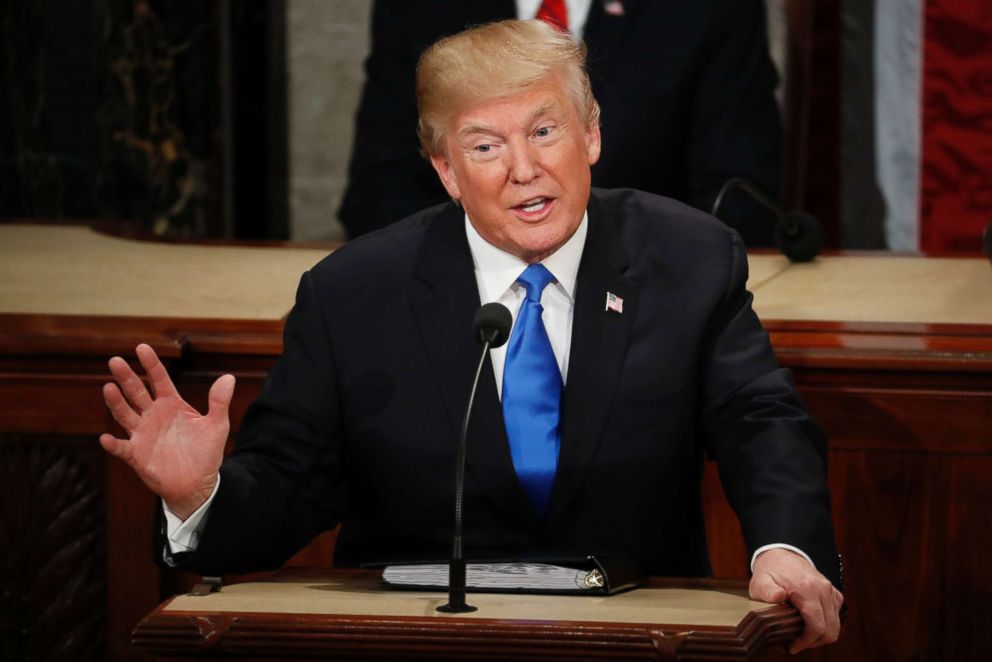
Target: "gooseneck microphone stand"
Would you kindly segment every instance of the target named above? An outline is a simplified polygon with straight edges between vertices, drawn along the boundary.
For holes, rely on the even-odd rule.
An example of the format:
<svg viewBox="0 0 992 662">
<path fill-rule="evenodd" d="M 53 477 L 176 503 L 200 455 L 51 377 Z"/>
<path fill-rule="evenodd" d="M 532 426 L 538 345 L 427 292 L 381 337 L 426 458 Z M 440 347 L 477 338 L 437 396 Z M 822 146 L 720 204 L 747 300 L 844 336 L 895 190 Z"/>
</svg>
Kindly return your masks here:
<svg viewBox="0 0 992 662">
<path fill-rule="evenodd" d="M 808 212 L 801 210 L 786 211 L 758 187 L 743 177 L 732 177 L 723 184 L 714 200 L 709 214 L 717 217 L 725 196 L 731 190 L 738 189 L 775 215 L 776 221 L 774 232 L 776 247 L 793 262 L 810 262 L 817 256 L 822 248 L 825 240 L 825 232 L 818 220 Z"/>
<path fill-rule="evenodd" d="M 470 419 L 478 384 L 487 354 L 490 349 L 502 346 L 507 340 L 512 323 L 512 318 L 507 307 L 497 303 L 484 304 L 477 312 L 473 326 L 477 338 L 483 345 L 480 360 L 473 380 L 467 407 L 462 423 L 456 457 L 455 504 L 452 553 L 449 568 L 449 596 L 447 604 L 437 607 L 437 611 L 448 613 L 463 613 L 476 611 L 477 607 L 466 604 L 466 565 L 463 554 L 462 511 L 467 440 Z"/>
</svg>

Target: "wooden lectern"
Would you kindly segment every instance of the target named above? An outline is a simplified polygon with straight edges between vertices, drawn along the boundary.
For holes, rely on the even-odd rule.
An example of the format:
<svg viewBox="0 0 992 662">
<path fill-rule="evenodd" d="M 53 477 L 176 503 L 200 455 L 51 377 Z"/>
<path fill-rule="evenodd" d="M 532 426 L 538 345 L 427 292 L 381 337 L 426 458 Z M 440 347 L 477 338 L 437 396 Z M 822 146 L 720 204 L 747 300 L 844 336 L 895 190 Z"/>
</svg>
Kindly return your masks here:
<svg viewBox="0 0 992 662">
<path fill-rule="evenodd" d="M 391 591 L 380 587 L 379 572 L 353 570 L 295 571 L 268 580 L 227 586 L 219 592 L 201 596 L 179 595 L 165 602 L 139 623 L 133 633 L 133 644 L 162 657 L 220 657 L 282 659 L 319 656 L 333 659 L 422 660 L 594 660 L 617 659 L 664 660 L 755 660 L 781 655 L 782 645 L 798 636 L 803 623 L 794 607 L 750 601 L 743 582 L 711 580 L 652 580 L 646 587 L 608 597 L 472 593 L 469 598 L 479 611 L 460 615 L 443 615 L 434 609 L 448 599 L 444 592 Z"/>
</svg>

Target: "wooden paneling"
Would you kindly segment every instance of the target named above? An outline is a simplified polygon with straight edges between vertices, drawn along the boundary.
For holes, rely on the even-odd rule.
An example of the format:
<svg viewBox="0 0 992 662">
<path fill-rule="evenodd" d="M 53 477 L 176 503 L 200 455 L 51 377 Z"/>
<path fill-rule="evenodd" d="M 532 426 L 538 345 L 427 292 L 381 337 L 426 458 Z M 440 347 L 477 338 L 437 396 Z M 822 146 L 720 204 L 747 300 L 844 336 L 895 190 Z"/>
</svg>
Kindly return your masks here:
<svg viewBox="0 0 992 662">
<path fill-rule="evenodd" d="M 803 397 L 829 436 L 829 475 L 837 542 L 845 560 L 845 596 L 849 610 L 840 641 L 830 649 L 812 654 L 811 659 L 839 660 L 985 660 L 979 632 L 989 631 L 992 621 L 985 606 L 992 597 L 992 435 L 992 328 L 777 322 L 766 322 L 781 361 L 793 370 Z M 719 493 L 715 467 L 708 466 L 703 487 L 714 574 L 719 577 L 740 576 L 744 547 L 734 517 Z"/>
<path fill-rule="evenodd" d="M 107 615 L 104 610 L 106 577 L 103 540 L 105 533 L 103 518 L 104 495 L 102 488 L 103 459 L 85 439 L 42 435 L 0 434 L 0 587 L 0 658 L 14 660 L 96 660 L 102 658 L 107 634 Z"/>
<path fill-rule="evenodd" d="M 945 659 L 960 660 L 979 659 L 988 652 L 983 636 L 992 630 L 992 618 L 988 607 L 992 596 L 992 488 L 992 455 L 978 457 L 955 457 L 948 462 L 949 503 L 946 526 L 946 536 L 941 542 L 947 552 L 939 575 L 942 593 L 942 609 L 938 617 L 943 640 L 939 643 Z M 987 427 L 986 434 L 992 438 L 992 432 Z"/>
<path fill-rule="evenodd" d="M 870 338 L 854 343 L 843 325 L 834 325 L 836 345 L 843 348 L 827 360 L 815 361 L 816 346 L 808 348 L 806 357 L 799 345 L 780 353 L 787 364 L 792 350 L 799 360 L 793 362 L 800 390 L 830 438 L 831 487 L 838 543 L 845 555 L 846 595 L 850 610 L 843 638 L 829 654 L 830 659 L 919 660 L 984 660 L 983 647 L 975 633 L 992 626 L 984 606 L 990 596 L 987 560 L 992 552 L 992 483 L 992 354 L 989 343 L 992 334 L 987 327 L 897 327 L 873 330 Z M 874 344 L 879 359 L 872 366 L 862 347 Z M 845 358 L 843 347 L 857 347 Z"/>
<path fill-rule="evenodd" d="M 921 454 L 893 454 L 874 452 L 836 453 L 834 470 L 843 483 L 836 496 L 844 509 L 836 514 L 846 553 L 847 599 L 853 612 L 845 639 L 838 652 L 869 654 L 867 659 L 911 659 L 914 653 L 925 653 L 922 659 L 937 659 L 934 637 L 939 636 L 939 629 L 930 625 L 933 605 L 941 604 L 939 576 L 942 563 L 939 532 L 946 518 L 946 466 Z"/>
<path fill-rule="evenodd" d="M 122 462 L 109 456 L 105 458 L 106 466 L 105 499 L 106 499 L 104 552 L 107 565 L 106 603 L 107 631 L 107 658 L 114 660 L 139 660 L 148 659 L 130 646 L 129 629 L 137 614 L 159 598 L 159 572 L 154 562 L 150 542 L 155 501 L 153 495 L 146 489 L 133 471 Z"/>
<path fill-rule="evenodd" d="M 239 377 L 239 389 L 231 410 L 235 429 L 281 347 L 281 324 L 250 322 L 24 315 L 0 315 L 0 469 L 0 507 L 3 511 L 0 554 L 5 554 L 1 613 L 16 615 L 19 620 L 1 624 L 5 656 L 9 649 L 14 659 L 149 660 L 150 656 L 130 645 L 131 631 L 140 618 L 168 595 L 190 583 L 188 578 L 155 565 L 150 543 L 156 501 L 128 466 L 104 453 L 97 440 L 100 433 L 117 429 L 103 403 L 100 386 L 110 379 L 105 361 L 117 354 L 133 360 L 133 347 L 141 341 L 152 345 L 170 368 L 178 386 L 195 406 L 205 407 L 208 387 L 218 375 L 231 371 Z M 42 505 L 55 509 L 44 516 Z M 325 545 L 322 558 L 330 558 Z"/>
</svg>

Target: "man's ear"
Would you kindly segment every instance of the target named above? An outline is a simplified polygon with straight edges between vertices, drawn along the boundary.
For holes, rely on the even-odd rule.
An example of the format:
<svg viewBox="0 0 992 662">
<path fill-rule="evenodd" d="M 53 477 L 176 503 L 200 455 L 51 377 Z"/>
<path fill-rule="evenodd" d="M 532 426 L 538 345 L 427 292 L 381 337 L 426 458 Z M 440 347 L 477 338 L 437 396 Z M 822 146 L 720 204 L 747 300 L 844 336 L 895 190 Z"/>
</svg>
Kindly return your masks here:
<svg viewBox="0 0 992 662">
<path fill-rule="evenodd" d="M 586 131 L 586 139 L 589 162 L 590 166 L 595 164 L 599 160 L 601 151 L 601 132 L 598 123 L 590 124 Z"/>
<path fill-rule="evenodd" d="M 460 199 L 460 192 L 458 186 L 456 177 L 450 161 L 445 155 L 431 155 L 430 160 L 432 165 L 439 177 L 449 196 L 456 201 Z"/>
</svg>

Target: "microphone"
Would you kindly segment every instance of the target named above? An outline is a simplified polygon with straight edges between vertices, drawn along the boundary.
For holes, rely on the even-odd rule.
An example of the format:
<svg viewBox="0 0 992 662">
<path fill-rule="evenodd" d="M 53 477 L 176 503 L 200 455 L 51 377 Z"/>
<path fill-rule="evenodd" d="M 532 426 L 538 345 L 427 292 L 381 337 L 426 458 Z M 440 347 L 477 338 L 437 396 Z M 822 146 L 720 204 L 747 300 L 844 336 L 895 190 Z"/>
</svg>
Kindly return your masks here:
<svg viewBox="0 0 992 662">
<path fill-rule="evenodd" d="M 716 216 L 725 196 L 731 189 L 738 188 L 746 193 L 751 198 L 775 214 L 777 220 L 775 230 L 775 243 L 779 250 L 793 262 L 810 262 L 817 256 L 822 248 L 825 238 L 825 233 L 822 226 L 815 217 L 808 212 L 801 210 L 786 211 L 750 181 L 741 177 L 733 177 L 724 183 L 717 195 L 710 211 L 711 215 Z"/>
<path fill-rule="evenodd" d="M 455 504 L 452 554 L 449 567 L 449 600 L 447 604 L 437 607 L 437 611 L 448 613 L 462 613 L 476 611 L 476 607 L 466 604 L 466 567 L 463 554 L 462 531 L 462 507 L 464 488 L 465 458 L 470 417 L 482 368 L 489 350 L 503 345 L 508 339 L 512 325 L 512 317 L 507 307 L 492 301 L 480 307 L 476 313 L 473 322 L 473 335 L 483 346 L 479 363 L 473 380 L 469 398 L 460 433 L 456 459 Z"/>
<path fill-rule="evenodd" d="M 512 325 L 512 317 L 508 309 L 503 305 L 496 302 L 491 302 L 480 307 L 476 313 L 473 322 L 473 332 L 478 342 L 491 344 L 486 350 L 500 347 L 507 342 Z"/>
</svg>

